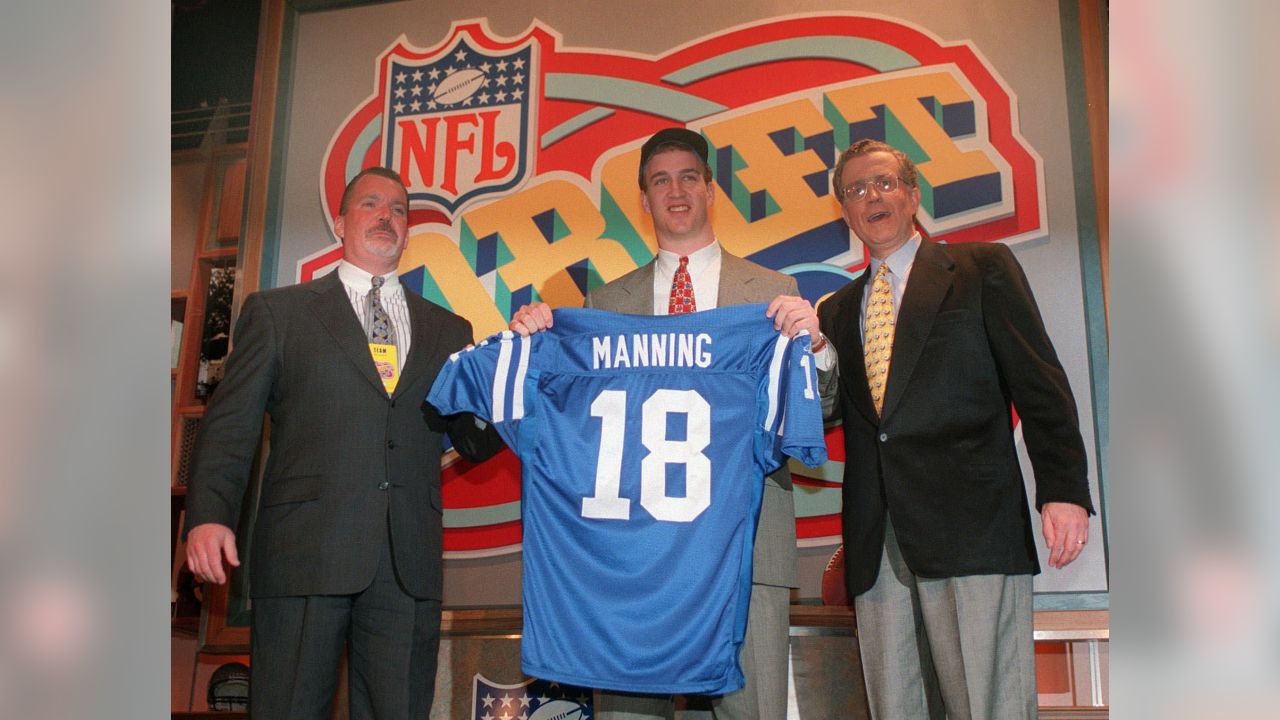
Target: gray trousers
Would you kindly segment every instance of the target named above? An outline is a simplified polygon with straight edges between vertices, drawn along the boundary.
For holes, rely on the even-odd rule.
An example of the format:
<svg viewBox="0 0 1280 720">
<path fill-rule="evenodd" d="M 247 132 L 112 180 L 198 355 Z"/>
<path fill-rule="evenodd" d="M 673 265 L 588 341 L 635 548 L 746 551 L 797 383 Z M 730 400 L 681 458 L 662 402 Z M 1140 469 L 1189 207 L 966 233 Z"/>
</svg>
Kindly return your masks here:
<svg viewBox="0 0 1280 720">
<path fill-rule="evenodd" d="M 886 522 L 885 548 L 875 586 L 855 598 L 859 643 L 872 718 L 879 720 L 911 720 L 917 718 L 961 720 L 1022 720 L 1037 717 L 1037 705 L 1033 627 L 1032 575 L 984 575 L 934 579 L 916 577 L 905 565 L 891 523 Z"/>
<path fill-rule="evenodd" d="M 719 720 L 780 720 L 786 717 L 787 710 L 790 588 L 753 584 L 746 633 L 739 657 L 746 683 L 743 689 L 725 696 L 709 698 L 711 716 Z M 595 707 L 597 720 L 669 720 L 674 717 L 675 704 L 672 696 L 631 694 L 600 690 L 596 692 Z M 689 698 L 689 707 L 705 707 L 707 698 Z"/>
<path fill-rule="evenodd" d="M 389 543 L 384 545 L 373 583 L 363 591 L 351 596 L 255 597 L 252 610 L 250 718 L 268 720 L 329 720 L 344 648 L 348 653 L 349 717 L 353 720 L 385 720 L 403 718 L 426 718 L 430 711 L 435 683 L 441 613 L 440 601 L 416 599 L 405 592 L 395 575 Z"/>
</svg>

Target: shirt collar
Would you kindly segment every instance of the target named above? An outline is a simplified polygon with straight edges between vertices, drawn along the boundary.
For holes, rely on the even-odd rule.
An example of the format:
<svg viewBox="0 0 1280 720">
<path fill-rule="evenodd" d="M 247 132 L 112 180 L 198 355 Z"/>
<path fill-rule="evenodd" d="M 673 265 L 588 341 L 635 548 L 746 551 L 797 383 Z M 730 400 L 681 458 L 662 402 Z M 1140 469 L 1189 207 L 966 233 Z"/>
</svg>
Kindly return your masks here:
<svg viewBox="0 0 1280 720">
<path fill-rule="evenodd" d="M 891 273 L 899 278 L 906 278 L 909 272 L 922 241 L 921 235 L 917 231 L 910 239 L 883 261 L 872 257 L 869 269 L 870 277 L 874 277 L 882 263 L 888 265 Z"/>
<path fill-rule="evenodd" d="M 361 294 L 367 294 L 372 288 L 372 274 L 358 267 L 344 259 L 340 261 L 336 271 L 344 285 Z M 393 271 L 383 276 L 385 280 L 382 290 L 388 292 L 398 289 L 400 283 L 397 272 Z"/>
<path fill-rule="evenodd" d="M 688 255 L 688 269 L 691 274 L 697 274 L 714 260 L 720 257 L 722 250 L 717 240 L 708 245 Z M 658 271 L 665 275 L 673 275 L 679 264 L 680 255 L 670 251 L 659 248 L 656 262 Z"/>
</svg>

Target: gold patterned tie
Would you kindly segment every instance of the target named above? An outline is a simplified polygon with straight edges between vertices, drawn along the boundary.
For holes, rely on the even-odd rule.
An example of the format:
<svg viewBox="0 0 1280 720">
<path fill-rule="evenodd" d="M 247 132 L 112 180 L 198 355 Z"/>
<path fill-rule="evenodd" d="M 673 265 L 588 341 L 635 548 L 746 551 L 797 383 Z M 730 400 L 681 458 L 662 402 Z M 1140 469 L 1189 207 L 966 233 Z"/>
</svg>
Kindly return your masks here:
<svg viewBox="0 0 1280 720">
<path fill-rule="evenodd" d="M 882 262 L 873 280 L 867 302 L 864 335 L 864 362 L 871 395 L 877 414 L 881 412 L 891 357 L 895 328 L 895 321 L 892 294 L 888 276 L 888 265 Z"/>
</svg>

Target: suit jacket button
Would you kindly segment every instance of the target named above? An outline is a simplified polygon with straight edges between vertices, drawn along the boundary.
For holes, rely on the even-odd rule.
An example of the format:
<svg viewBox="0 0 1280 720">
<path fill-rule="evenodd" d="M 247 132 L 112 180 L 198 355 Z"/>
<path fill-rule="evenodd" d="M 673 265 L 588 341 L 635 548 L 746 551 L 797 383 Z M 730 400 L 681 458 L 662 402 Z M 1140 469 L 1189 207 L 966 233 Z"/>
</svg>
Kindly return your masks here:
<svg viewBox="0 0 1280 720">
<path fill-rule="evenodd" d="M 888 440 L 888 436 L 887 433 L 881 433 L 879 436 L 879 440 L 882 442 L 886 442 Z"/>
<path fill-rule="evenodd" d="M 387 442 L 387 446 L 390 450 L 395 448 L 395 442 L 392 440 L 388 440 Z"/>
<path fill-rule="evenodd" d="M 386 481 L 380 483 L 378 487 L 380 490 L 384 490 L 384 491 L 388 489 L 390 485 L 390 483 Z"/>
</svg>

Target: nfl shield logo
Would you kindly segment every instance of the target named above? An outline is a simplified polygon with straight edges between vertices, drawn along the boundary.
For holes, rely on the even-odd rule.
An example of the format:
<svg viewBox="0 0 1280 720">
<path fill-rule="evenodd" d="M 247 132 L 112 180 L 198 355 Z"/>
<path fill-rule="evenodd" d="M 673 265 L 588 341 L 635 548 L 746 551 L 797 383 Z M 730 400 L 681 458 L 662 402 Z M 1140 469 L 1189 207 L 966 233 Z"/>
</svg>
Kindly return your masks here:
<svg viewBox="0 0 1280 720">
<path fill-rule="evenodd" d="M 594 713 L 591 689 L 536 679 L 529 679 L 517 684 L 502 684 L 491 681 L 477 672 L 473 677 L 473 695 L 470 720 L 592 720 Z"/>
<path fill-rule="evenodd" d="M 494 50 L 475 46 L 466 33 L 461 33 L 444 50 L 428 57 L 389 56 L 382 95 L 383 166 L 398 170 L 407 185 L 411 204 L 437 206 L 450 216 L 469 203 L 487 194 L 505 192 L 520 185 L 530 173 L 532 157 L 530 138 L 540 88 L 535 41 L 531 38 L 516 47 Z"/>
</svg>

